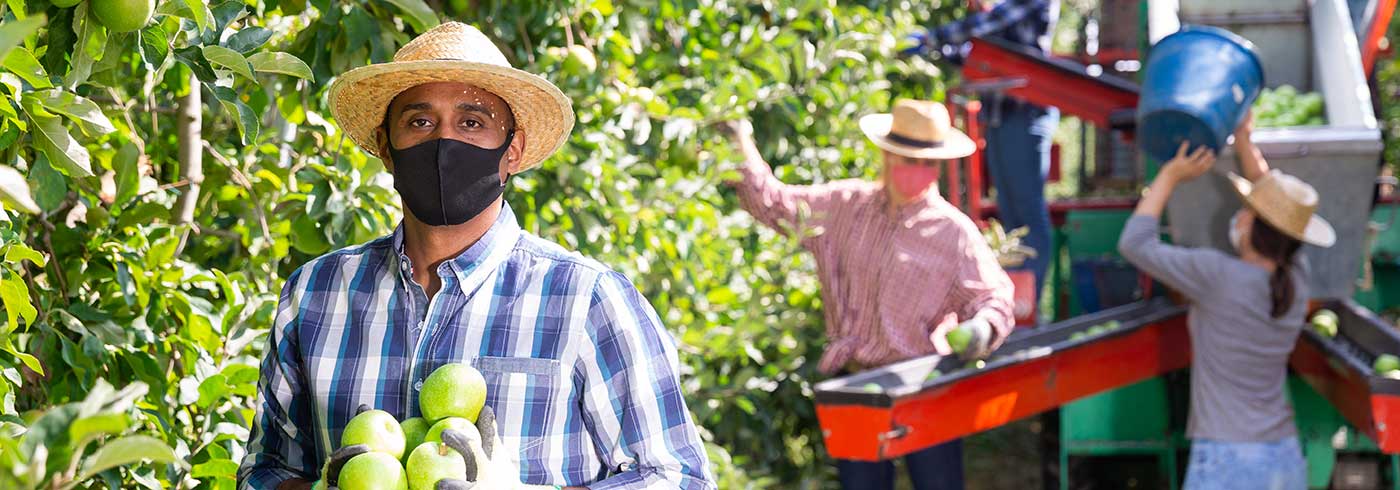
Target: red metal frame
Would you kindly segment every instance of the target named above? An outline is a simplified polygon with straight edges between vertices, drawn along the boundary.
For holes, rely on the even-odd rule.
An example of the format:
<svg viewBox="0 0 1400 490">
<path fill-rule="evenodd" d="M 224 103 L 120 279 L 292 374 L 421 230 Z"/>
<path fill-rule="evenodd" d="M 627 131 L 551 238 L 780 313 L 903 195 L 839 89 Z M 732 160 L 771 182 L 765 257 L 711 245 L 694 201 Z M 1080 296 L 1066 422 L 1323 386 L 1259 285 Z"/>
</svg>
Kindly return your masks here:
<svg viewBox="0 0 1400 490">
<path fill-rule="evenodd" d="M 1290 358 L 1290 367 L 1325 398 L 1353 425 L 1368 435 L 1384 453 L 1400 453 L 1400 427 L 1394 424 L 1400 424 L 1400 396 L 1384 394 L 1373 394 L 1367 377 L 1359 372 L 1337 365 L 1313 343 L 1300 338 Z"/>
<path fill-rule="evenodd" d="M 1116 112 L 1136 109 L 1138 102 L 1138 93 L 1134 84 L 1110 75 L 1090 76 L 1086 67 L 1068 60 L 1050 58 L 981 38 L 972 40 L 972 49 L 964 65 L 963 76 L 965 80 L 1003 79 L 1009 77 L 1025 77 L 1029 83 L 1024 87 L 1008 89 L 1009 95 L 1040 105 L 1057 107 L 1064 113 L 1071 114 L 1105 128 L 1111 127 L 1110 116 Z"/>
<path fill-rule="evenodd" d="M 944 442 L 1003 425 L 1090 395 L 1186 367 L 1190 358 L 1190 345 L 1183 312 L 1128 332 L 972 376 L 946 386 L 895 400 L 887 407 L 851 404 L 817 404 L 817 413 L 829 454 L 838 459 L 876 461 L 898 457 Z"/>
<path fill-rule="evenodd" d="M 1376 7 L 1375 16 L 1371 23 L 1361 46 L 1363 64 L 1367 74 L 1371 73 L 1381 54 L 1380 41 L 1387 33 L 1393 13 L 1396 8 L 1397 0 L 1379 0 Z"/>
</svg>

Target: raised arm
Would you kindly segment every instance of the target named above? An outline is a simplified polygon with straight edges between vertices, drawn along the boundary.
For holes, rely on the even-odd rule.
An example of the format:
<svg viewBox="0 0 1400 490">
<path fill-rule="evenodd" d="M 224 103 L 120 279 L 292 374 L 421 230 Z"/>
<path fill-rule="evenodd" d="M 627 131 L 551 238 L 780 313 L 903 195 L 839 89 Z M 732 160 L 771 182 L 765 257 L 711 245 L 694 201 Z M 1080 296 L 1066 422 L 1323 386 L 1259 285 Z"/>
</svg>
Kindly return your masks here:
<svg viewBox="0 0 1400 490">
<path fill-rule="evenodd" d="M 1252 132 L 1254 128 L 1254 117 L 1252 110 L 1247 112 L 1245 119 L 1235 131 L 1233 146 L 1238 157 L 1241 172 L 1244 177 L 1251 181 L 1256 181 L 1268 173 L 1269 166 L 1258 147 L 1252 143 Z"/>
<path fill-rule="evenodd" d="M 744 159 L 739 171 L 739 179 L 728 183 L 736 189 L 740 201 L 740 205 L 758 221 L 778 231 L 807 240 L 811 238 L 836 209 L 843 196 L 837 184 L 813 185 L 797 185 L 787 184 L 778 179 L 760 153 L 754 140 L 752 125 L 746 120 L 725 122 L 724 130 Z"/>
</svg>

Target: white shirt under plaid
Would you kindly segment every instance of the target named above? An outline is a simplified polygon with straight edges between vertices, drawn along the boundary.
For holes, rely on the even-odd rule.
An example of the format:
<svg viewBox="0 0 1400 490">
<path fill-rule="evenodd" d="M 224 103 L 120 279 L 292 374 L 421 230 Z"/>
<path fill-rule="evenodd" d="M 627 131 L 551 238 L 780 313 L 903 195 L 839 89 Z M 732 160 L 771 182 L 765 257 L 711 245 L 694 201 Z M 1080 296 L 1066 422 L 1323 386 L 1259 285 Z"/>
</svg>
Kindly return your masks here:
<svg viewBox="0 0 1400 490">
<path fill-rule="evenodd" d="M 659 488 L 714 489 L 706 454 L 679 387 L 677 350 L 652 308 L 626 277 L 593 261 L 522 231 L 508 205 L 495 224 L 479 242 L 437 269 L 443 288 L 430 302 L 411 276 L 412 267 L 402 249 L 402 227 L 390 236 L 329 254 L 304 264 L 289 277 L 282 292 L 259 383 L 260 397 L 246 455 L 238 474 L 240 489 L 270 489 L 292 476 L 316 480 L 321 464 L 338 445 L 344 427 L 361 402 L 406 419 L 420 414 L 416 396 L 424 378 L 443 363 L 470 362 L 482 372 L 488 384 L 487 404 L 497 412 L 501 441 L 516 452 L 523 483 L 612 489 Z"/>
</svg>

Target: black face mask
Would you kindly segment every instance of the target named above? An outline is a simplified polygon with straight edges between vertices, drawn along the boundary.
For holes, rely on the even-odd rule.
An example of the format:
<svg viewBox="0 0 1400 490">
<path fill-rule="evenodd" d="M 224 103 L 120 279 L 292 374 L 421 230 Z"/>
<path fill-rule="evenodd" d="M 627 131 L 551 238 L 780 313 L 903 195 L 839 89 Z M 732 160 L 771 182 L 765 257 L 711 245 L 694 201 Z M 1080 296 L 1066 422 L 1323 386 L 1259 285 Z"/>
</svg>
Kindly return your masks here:
<svg viewBox="0 0 1400 490">
<path fill-rule="evenodd" d="M 499 178 L 499 162 L 513 139 L 513 130 L 499 148 L 487 149 L 452 139 L 442 138 L 427 141 L 405 149 L 395 149 L 390 145 L 389 152 L 394 165 L 394 187 L 400 194 L 409 212 L 423 223 L 433 226 L 456 225 L 464 223 L 481 213 L 504 193 L 505 184 Z"/>
</svg>

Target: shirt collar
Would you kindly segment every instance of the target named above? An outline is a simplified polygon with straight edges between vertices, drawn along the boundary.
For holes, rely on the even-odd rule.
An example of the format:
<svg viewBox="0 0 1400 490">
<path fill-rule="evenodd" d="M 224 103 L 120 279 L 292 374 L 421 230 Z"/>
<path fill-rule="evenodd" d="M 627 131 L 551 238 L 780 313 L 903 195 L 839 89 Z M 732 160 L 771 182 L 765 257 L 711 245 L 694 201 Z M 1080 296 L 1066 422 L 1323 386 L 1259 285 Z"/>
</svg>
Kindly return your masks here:
<svg viewBox="0 0 1400 490">
<path fill-rule="evenodd" d="M 494 270 L 507 259 L 517 243 L 522 231 L 510 206 L 507 202 L 502 207 L 496 220 L 488 230 L 477 242 L 457 256 L 444 262 L 443 265 L 451 268 L 463 295 L 469 295 L 477 288 L 490 272 Z M 393 233 L 393 248 L 402 264 L 411 264 L 403 248 L 404 233 L 402 222 Z"/>
</svg>

